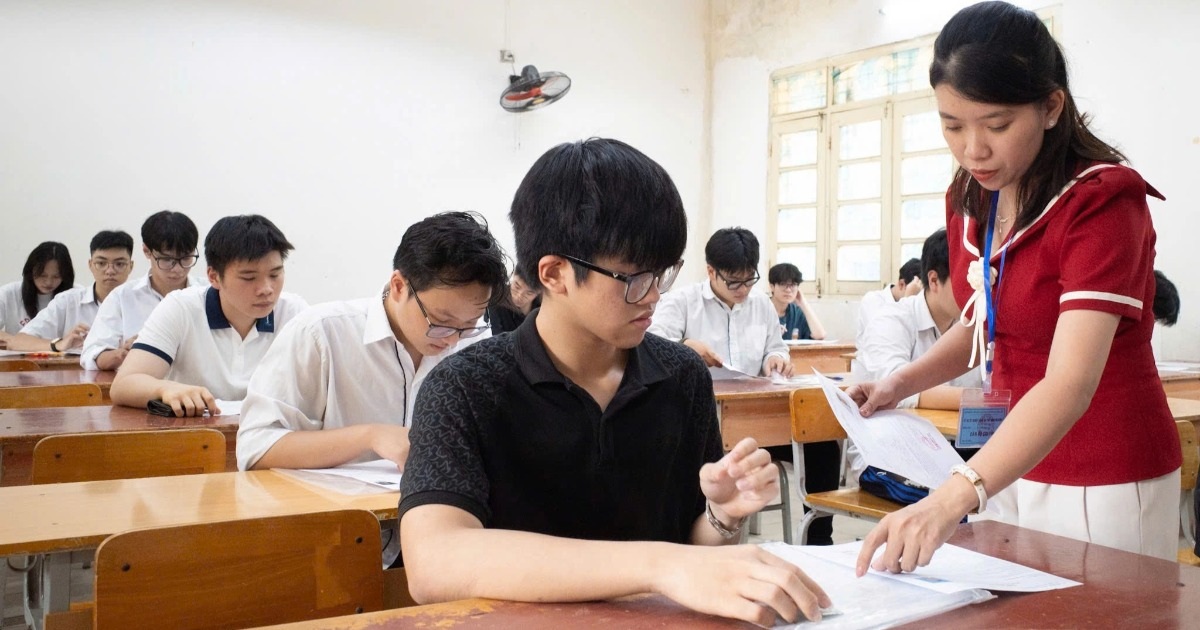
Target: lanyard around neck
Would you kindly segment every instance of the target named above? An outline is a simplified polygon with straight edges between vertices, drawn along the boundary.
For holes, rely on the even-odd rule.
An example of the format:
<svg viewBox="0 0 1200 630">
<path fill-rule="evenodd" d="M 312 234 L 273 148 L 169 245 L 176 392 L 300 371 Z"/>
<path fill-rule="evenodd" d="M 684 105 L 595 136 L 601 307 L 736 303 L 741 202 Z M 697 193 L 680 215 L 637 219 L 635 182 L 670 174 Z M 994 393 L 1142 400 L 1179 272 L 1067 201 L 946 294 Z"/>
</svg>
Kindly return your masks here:
<svg viewBox="0 0 1200 630">
<path fill-rule="evenodd" d="M 986 308 L 987 341 L 984 365 L 985 365 L 984 388 L 985 392 L 990 391 L 993 366 L 995 338 L 996 304 L 999 298 L 998 293 L 1006 261 L 1007 247 L 1002 247 L 1000 264 L 995 283 L 995 295 L 993 295 L 993 284 L 990 280 L 990 261 L 998 207 L 999 191 L 992 193 L 984 249 L 980 258 L 984 273 L 985 280 L 983 286 Z"/>
</svg>

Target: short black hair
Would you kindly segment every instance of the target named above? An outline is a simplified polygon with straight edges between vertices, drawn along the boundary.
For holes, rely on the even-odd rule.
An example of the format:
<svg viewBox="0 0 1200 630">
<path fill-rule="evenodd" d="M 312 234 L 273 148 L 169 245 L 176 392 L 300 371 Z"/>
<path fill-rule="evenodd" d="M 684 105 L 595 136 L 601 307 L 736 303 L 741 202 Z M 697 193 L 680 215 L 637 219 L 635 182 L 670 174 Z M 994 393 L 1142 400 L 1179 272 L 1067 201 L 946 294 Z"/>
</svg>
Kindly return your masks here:
<svg viewBox="0 0 1200 630">
<path fill-rule="evenodd" d="M 288 254 L 294 248 L 281 231 L 268 219 L 260 215 L 238 215 L 223 217 L 214 224 L 207 234 L 204 245 L 204 253 L 207 265 L 221 276 L 229 264 L 238 261 L 252 261 L 260 259 L 272 252 L 279 252 L 282 258 L 286 259 Z"/>
<path fill-rule="evenodd" d="M 770 268 L 768 274 L 768 280 L 769 284 L 799 284 L 803 282 L 803 277 L 801 272 L 796 265 L 789 263 L 780 263 Z"/>
<path fill-rule="evenodd" d="M 936 272 L 939 282 L 945 283 L 949 278 L 949 249 L 946 229 L 942 228 L 936 231 L 925 240 L 922 250 L 921 262 L 921 278 L 926 291 L 929 287 L 928 276 L 931 271 Z"/>
<path fill-rule="evenodd" d="M 705 248 L 706 263 L 719 271 L 734 272 L 757 269 L 759 261 L 759 243 L 754 234 L 745 228 L 734 227 L 718 229 L 709 239 Z"/>
<path fill-rule="evenodd" d="M 414 224 L 406 230 L 393 258 L 393 268 L 401 273 L 413 292 L 441 286 L 454 287 L 478 283 L 490 288 L 489 305 L 496 304 L 508 294 L 508 274 L 505 253 L 488 229 L 486 220 L 478 213 L 456 211 L 436 214 Z"/>
<path fill-rule="evenodd" d="M 1155 270 L 1156 290 L 1153 302 L 1153 313 L 1156 320 L 1165 326 L 1172 326 L 1177 323 L 1180 306 L 1180 298 L 1175 284 L 1171 281 L 1159 270 Z"/>
<path fill-rule="evenodd" d="M 921 274 L 921 260 L 917 258 L 911 258 L 901 266 L 899 271 L 898 280 L 908 283 L 912 282 L 914 278 L 918 278 Z"/>
<path fill-rule="evenodd" d="M 687 239 L 687 218 L 678 190 L 665 169 L 646 155 L 627 144 L 614 139 L 592 138 L 584 141 L 561 144 L 549 150 L 536 161 L 517 189 L 509 214 L 514 230 L 517 258 L 516 271 L 530 287 L 541 288 L 537 270 L 541 258 L 548 255 L 567 255 L 589 261 L 601 258 L 613 258 L 643 270 L 661 271 L 676 264 L 681 258 Z M 590 270 L 572 262 L 577 281 L 583 282 Z"/>
<path fill-rule="evenodd" d="M 62 243 L 49 241 L 41 243 L 31 251 L 23 267 L 21 289 L 22 303 L 28 316 L 32 318 L 38 314 L 38 290 L 34 281 L 37 276 L 42 273 L 46 265 L 51 261 L 57 262 L 61 279 L 60 285 L 52 292 L 55 296 L 64 291 L 70 289 L 74 286 L 74 269 L 68 248 Z"/>
<path fill-rule="evenodd" d="M 133 238 L 127 233 L 123 231 L 115 231 L 105 230 L 94 235 L 90 242 L 89 251 L 93 253 L 99 250 L 120 248 L 127 250 L 132 257 L 134 243 Z"/>
<path fill-rule="evenodd" d="M 196 251 L 198 242 L 198 231 L 192 220 L 182 213 L 167 210 L 163 210 L 152 215 L 146 219 L 141 228 L 141 238 L 144 245 L 153 251 L 173 253 L 178 256 L 185 256 Z"/>
</svg>

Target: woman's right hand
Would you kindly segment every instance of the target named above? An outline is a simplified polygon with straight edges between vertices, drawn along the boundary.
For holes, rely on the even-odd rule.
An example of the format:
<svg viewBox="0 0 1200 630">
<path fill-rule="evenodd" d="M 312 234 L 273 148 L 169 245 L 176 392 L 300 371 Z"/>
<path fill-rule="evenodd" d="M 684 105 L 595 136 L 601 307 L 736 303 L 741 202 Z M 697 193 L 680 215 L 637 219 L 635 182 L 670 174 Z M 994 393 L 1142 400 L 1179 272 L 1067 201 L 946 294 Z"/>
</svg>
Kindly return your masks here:
<svg viewBox="0 0 1200 630">
<path fill-rule="evenodd" d="M 847 388 L 846 392 L 855 403 L 859 405 L 860 412 L 864 417 L 872 415 L 875 411 L 895 408 L 904 397 L 898 390 L 898 385 L 894 378 L 889 377 L 882 380 L 857 384 Z"/>
</svg>

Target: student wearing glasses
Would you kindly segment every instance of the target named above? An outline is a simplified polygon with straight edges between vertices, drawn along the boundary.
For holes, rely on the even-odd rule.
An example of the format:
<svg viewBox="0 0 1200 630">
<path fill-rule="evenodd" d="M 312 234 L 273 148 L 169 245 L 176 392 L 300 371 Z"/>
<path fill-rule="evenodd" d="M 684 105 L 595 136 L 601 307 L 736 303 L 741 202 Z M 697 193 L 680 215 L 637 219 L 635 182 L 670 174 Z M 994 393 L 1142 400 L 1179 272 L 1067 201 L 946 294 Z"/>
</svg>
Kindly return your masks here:
<svg viewBox="0 0 1200 630">
<path fill-rule="evenodd" d="M 696 610 L 770 625 L 778 613 L 790 622 L 803 614 L 816 619 L 829 598 L 796 567 L 753 545 L 736 545 L 743 519 L 778 495 L 777 476 L 766 455 L 749 437 L 723 457 L 709 373 L 693 351 L 646 333 L 661 294 L 670 287 L 680 267 L 687 233 L 683 203 L 665 170 L 642 153 L 616 140 L 594 139 L 553 147 L 535 163 L 516 192 L 511 211 L 520 277 L 541 288 L 542 304 L 514 332 L 499 335 L 454 354 L 432 372 L 418 395 L 411 453 L 401 482 L 400 523 L 410 593 L 421 603 L 476 597 L 545 602 L 588 601 L 654 591 Z"/>
<path fill-rule="evenodd" d="M 101 231 L 91 239 L 88 265 L 94 280 L 92 286 L 71 288 L 58 295 L 9 341 L 9 349 L 29 352 L 62 351 L 80 348 L 101 305 L 111 292 L 126 281 L 132 269 L 133 238 L 124 231 Z"/>
<path fill-rule="evenodd" d="M 793 371 L 788 350 L 780 334 L 775 309 L 768 296 L 751 292 L 758 279 L 759 245 L 755 236 L 747 229 L 736 227 L 720 229 L 710 238 L 705 248 L 708 278 L 663 297 L 649 332 L 673 341 L 679 341 L 695 351 L 710 367 L 723 366 L 748 374 L 770 376 L 773 372 L 791 376 Z"/>
<path fill-rule="evenodd" d="M 504 253 L 477 214 L 452 212 L 431 216 L 408 228 L 395 254 L 391 276 L 381 294 L 361 300 L 326 303 L 308 309 L 280 334 L 251 380 L 242 410 L 237 446 L 238 468 L 328 468 L 351 462 L 384 458 L 404 469 L 409 447 L 408 435 L 417 391 L 431 370 L 460 346 L 490 335 L 482 314 L 508 290 Z"/>
<path fill-rule="evenodd" d="M 271 221 L 259 215 L 226 216 L 214 223 L 204 243 L 208 285 L 187 288 L 170 294 L 150 314 L 112 384 L 111 394 L 114 404 L 144 408 L 150 400 L 162 400 L 179 417 L 221 413 L 216 400 L 239 401 L 245 397 L 248 380 L 282 328 L 308 305 L 300 296 L 284 292 L 286 257 L 294 247 Z"/>
<path fill-rule="evenodd" d="M 183 213 L 164 210 L 149 216 L 141 227 L 142 251 L 149 264 L 149 273 L 116 288 L 104 299 L 84 340 L 80 363 L 87 370 L 115 370 L 120 367 L 149 315 L 168 293 L 202 283 L 188 274 L 198 261 L 198 232 L 194 223 Z"/>
<path fill-rule="evenodd" d="M 804 278 L 798 267 L 790 263 L 781 263 L 769 268 L 768 277 L 770 288 L 770 299 L 778 317 L 782 337 L 786 340 L 820 340 L 825 338 L 825 330 L 819 319 L 813 311 L 800 288 Z"/>
</svg>

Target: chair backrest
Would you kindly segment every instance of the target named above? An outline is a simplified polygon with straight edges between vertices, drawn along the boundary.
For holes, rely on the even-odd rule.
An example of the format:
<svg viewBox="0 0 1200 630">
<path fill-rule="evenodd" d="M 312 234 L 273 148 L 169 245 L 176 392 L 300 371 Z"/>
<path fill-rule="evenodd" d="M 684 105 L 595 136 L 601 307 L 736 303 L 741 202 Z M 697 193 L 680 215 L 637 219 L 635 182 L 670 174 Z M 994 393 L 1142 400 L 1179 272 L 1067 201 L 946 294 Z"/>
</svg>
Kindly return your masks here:
<svg viewBox="0 0 1200 630">
<path fill-rule="evenodd" d="M 78 384 L 8 387 L 0 387 L 0 409 L 91 406 L 106 404 L 103 398 L 103 393 L 99 385 L 87 383 Z"/>
<path fill-rule="evenodd" d="M 793 441 L 801 444 L 845 439 L 847 435 L 837 420 L 823 392 L 818 389 L 792 390 L 790 397 L 791 423 L 791 433 Z"/>
<path fill-rule="evenodd" d="M 1193 423 L 1187 420 L 1177 420 L 1176 424 L 1183 455 L 1183 463 L 1181 469 L 1181 490 L 1189 491 L 1195 488 L 1197 484 L 1197 475 L 1200 470 L 1200 451 L 1198 451 L 1196 432 Z"/>
<path fill-rule="evenodd" d="M 382 608 L 383 584 L 379 522 L 372 513 L 360 509 L 129 531 L 110 536 L 97 548 L 95 568 L 95 630 L 153 627 L 183 630 L 205 628 L 240 628 L 285 623 L 378 610 Z"/>
<path fill-rule="evenodd" d="M 32 484 L 61 483 L 224 472 L 226 463 L 225 436 L 219 431 L 209 428 L 68 434 L 49 436 L 38 441 L 33 449 Z"/>
<path fill-rule="evenodd" d="M 21 359 L 0 361 L 0 372 L 13 372 L 36 371 L 41 370 L 41 366 L 33 361 Z"/>
</svg>

